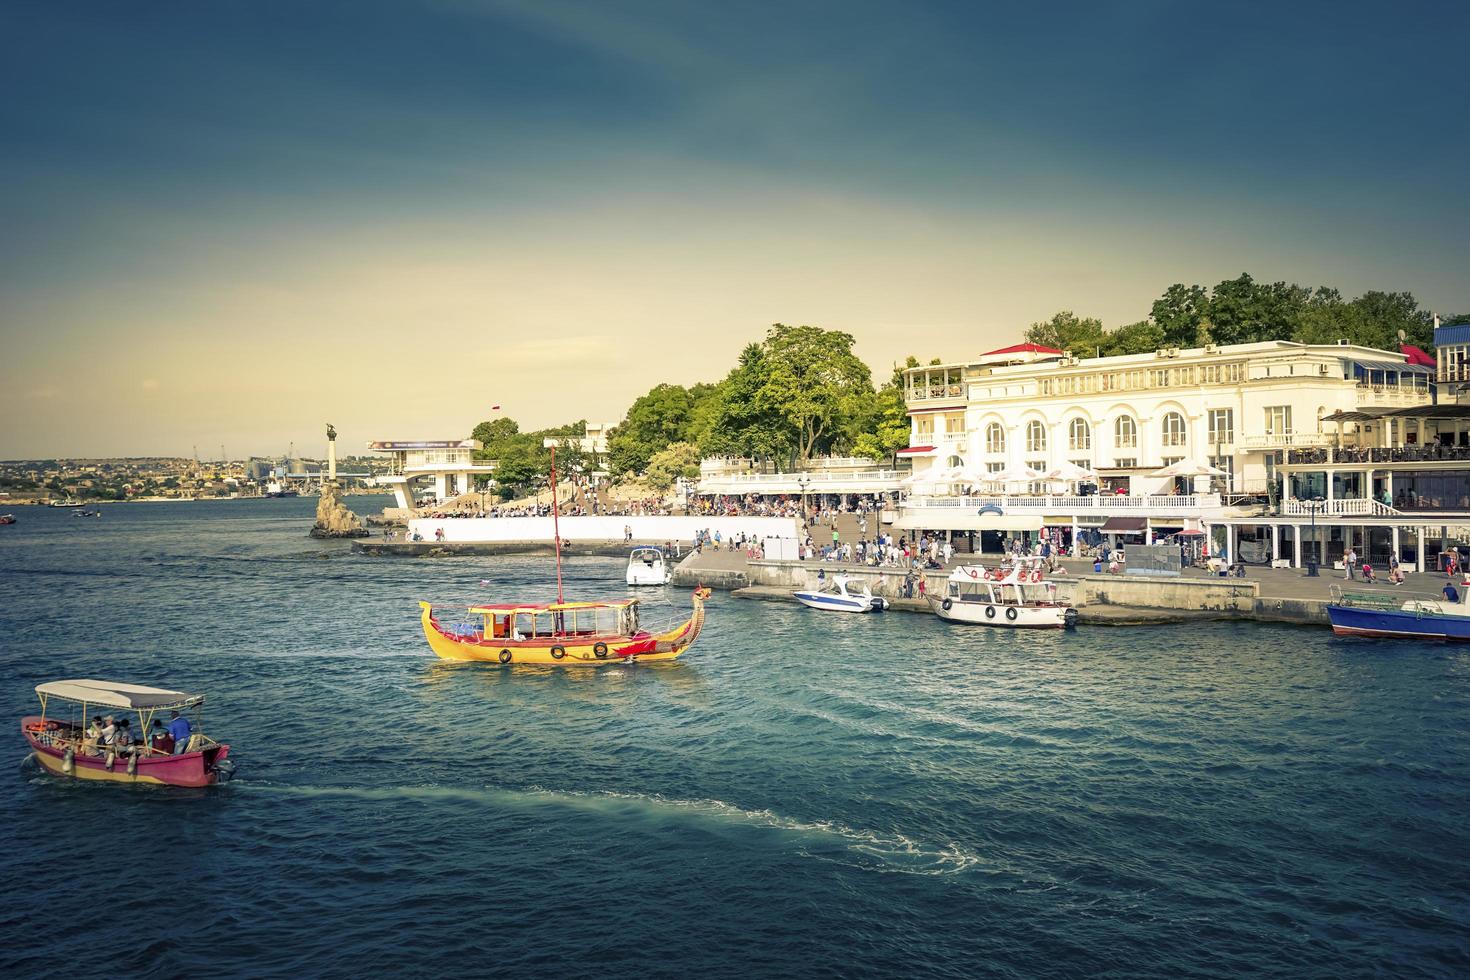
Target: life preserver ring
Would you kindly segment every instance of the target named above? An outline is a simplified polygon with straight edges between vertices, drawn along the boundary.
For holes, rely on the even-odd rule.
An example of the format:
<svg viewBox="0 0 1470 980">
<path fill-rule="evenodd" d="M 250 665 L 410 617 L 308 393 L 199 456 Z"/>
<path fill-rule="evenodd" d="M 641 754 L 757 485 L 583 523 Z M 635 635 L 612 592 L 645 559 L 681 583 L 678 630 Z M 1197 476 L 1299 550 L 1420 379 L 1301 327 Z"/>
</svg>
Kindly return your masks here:
<svg viewBox="0 0 1470 980">
<path fill-rule="evenodd" d="M 559 645 L 555 645 L 550 648 L 550 654 L 553 659 L 559 660 L 566 656 L 566 651 L 564 646 Z"/>
<path fill-rule="evenodd" d="M 608 647 L 606 643 L 600 641 L 594 644 L 593 651 L 595 657 L 599 659 L 605 659 L 608 654 Z"/>
<path fill-rule="evenodd" d="M 952 608 L 953 604 L 953 599 L 946 597 L 941 604 L 942 608 L 946 611 L 948 611 Z"/>
<path fill-rule="evenodd" d="M 1006 617 L 1008 621 L 1015 621 L 1018 617 L 1018 613 L 1017 609 L 1013 607 L 1009 607 L 1006 611 Z"/>
<path fill-rule="evenodd" d="M 972 578 L 978 578 L 976 571 L 972 568 L 967 568 L 968 575 Z M 988 577 L 988 572 L 986 572 L 986 577 Z"/>
<path fill-rule="evenodd" d="M 513 657 L 513 655 L 510 649 L 506 648 L 501 650 L 498 655 L 499 662 L 503 664 L 510 663 Z"/>
<path fill-rule="evenodd" d="M 1038 583 L 1043 580 L 1043 574 L 1039 569 L 1032 572 L 1031 578 L 1031 582 Z"/>
<path fill-rule="evenodd" d="M 72 773 L 74 769 L 74 751 L 69 747 L 63 752 L 62 767 L 62 772 L 68 774 Z"/>
<path fill-rule="evenodd" d="M 996 611 L 994 606 L 987 606 L 985 614 L 987 619 L 994 619 L 996 615 Z"/>
</svg>

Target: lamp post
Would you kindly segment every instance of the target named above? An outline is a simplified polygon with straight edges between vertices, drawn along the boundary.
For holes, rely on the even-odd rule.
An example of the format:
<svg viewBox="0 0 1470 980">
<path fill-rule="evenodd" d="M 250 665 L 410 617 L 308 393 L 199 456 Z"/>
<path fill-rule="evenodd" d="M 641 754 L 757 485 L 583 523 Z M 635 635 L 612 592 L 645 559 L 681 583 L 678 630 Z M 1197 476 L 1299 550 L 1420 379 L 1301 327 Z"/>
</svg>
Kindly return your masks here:
<svg viewBox="0 0 1470 980">
<path fill-rule="evenodd" d="M 1317 513 L 1323 508 L 1324 502 L 1323 497 L 1314 497 L 1307 501 L 1312 518 L 1311 529 L 1313 547 L 1311 559 L 1307 563 L 1307 577 L 1318 577 L 1319 573 L 1318 569 L 1320 560 L 1320 544 L 1315 527 Z"/>
<path fill-rule="evenodd" d="M 801 495 L 801 511 L 803 523 L 803 527 L 806 527 L 808 515 L 806 501 L 806 494 L 811 482 L 810 475 L 804 472 L 797 476 L 797 481 Z"/>
</svg>

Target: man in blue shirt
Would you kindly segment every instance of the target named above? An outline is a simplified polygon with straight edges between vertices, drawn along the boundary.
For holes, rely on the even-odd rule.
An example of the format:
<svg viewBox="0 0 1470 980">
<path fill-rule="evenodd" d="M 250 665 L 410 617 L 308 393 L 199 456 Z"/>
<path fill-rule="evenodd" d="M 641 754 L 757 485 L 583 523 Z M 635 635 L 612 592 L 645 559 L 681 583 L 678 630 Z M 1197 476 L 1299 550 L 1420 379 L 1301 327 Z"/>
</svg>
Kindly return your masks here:
<svg viewBox="0 0 1470 980">
<path fill-rule="evenodd" d="M 1446 582 L 1442 591 L 1446 600 L 1451 603 L 1459 603 L 1459 595 L 1453 582 Z"/>
<path fill-rule="evenodd" d="M 171 711 L 171 717 L 168 726 L 169 734 L 174 738 L 174 754 L 182 754 L 186 751 L 192 732 L 192 727 L 187 718 L 181 716 L 178 711 Z"/>
</svg>

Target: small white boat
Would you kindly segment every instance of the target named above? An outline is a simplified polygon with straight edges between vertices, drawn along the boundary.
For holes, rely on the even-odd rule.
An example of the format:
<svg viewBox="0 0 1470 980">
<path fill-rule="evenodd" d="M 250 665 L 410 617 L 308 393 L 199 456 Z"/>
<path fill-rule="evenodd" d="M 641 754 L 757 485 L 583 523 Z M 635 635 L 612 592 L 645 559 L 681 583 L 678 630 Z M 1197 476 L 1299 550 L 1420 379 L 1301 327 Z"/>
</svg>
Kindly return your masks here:
<svg viewBox="0 0 1470 980">
<path fill-rule="evenodd" d="M 651 546 L 634 548 L 629 556 L 626 573 L 626 583 L 630 586 L 660 586 L 669 584 L 671 573 L 663 549 Z"/>
<path fill-rule="evenodd" d="M 928 595 L 931 607 L 940 618 L 950 622 L 1017 628 L 1070 628 L 1075 626 L 1078 613 L 1069 603 L 1058 600 L 1056 584 L 1045 581 L 1041 557 L 1022 557 L 1010 566 L 992 570 L 979 566 L 960 566 L 948 578 L 944 595 Z"/>
<path fill-rule="evenodd" d="M 834 576 L 822 589 L 798 591 L 792 593 L 797 600 L 808 607 L 825 610 L 858 613 L 881 612 L 889 607 L 888 600 L 873 595 L 865 583 L 860 592 L 849 590 L 849 576 Z"/>
</svg>

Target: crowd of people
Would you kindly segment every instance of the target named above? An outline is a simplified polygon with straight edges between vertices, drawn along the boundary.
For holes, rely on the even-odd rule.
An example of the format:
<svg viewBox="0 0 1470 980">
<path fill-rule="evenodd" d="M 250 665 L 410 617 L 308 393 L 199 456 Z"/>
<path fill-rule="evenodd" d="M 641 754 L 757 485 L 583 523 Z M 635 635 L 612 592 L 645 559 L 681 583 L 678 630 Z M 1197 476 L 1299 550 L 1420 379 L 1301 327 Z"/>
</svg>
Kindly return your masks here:
<svg viewBox="0 0 1470 980">
<path fill-rule="evenodd" d="M 161 719 L 154 719 L 151 733 L 133 733 L 129 718 L 116 719 L 111 715 L 95 715 L 82 735 L 80 749 L 83 754 L 91 756 L 111 755 L 125 757 L 132 755 L 160 754 L 165 755 L 182 754 L 187 751 L 194 728 L 188 719 L 175 710 L 170 712 L 170 719 L 167 724 Z"/>
</svg>

